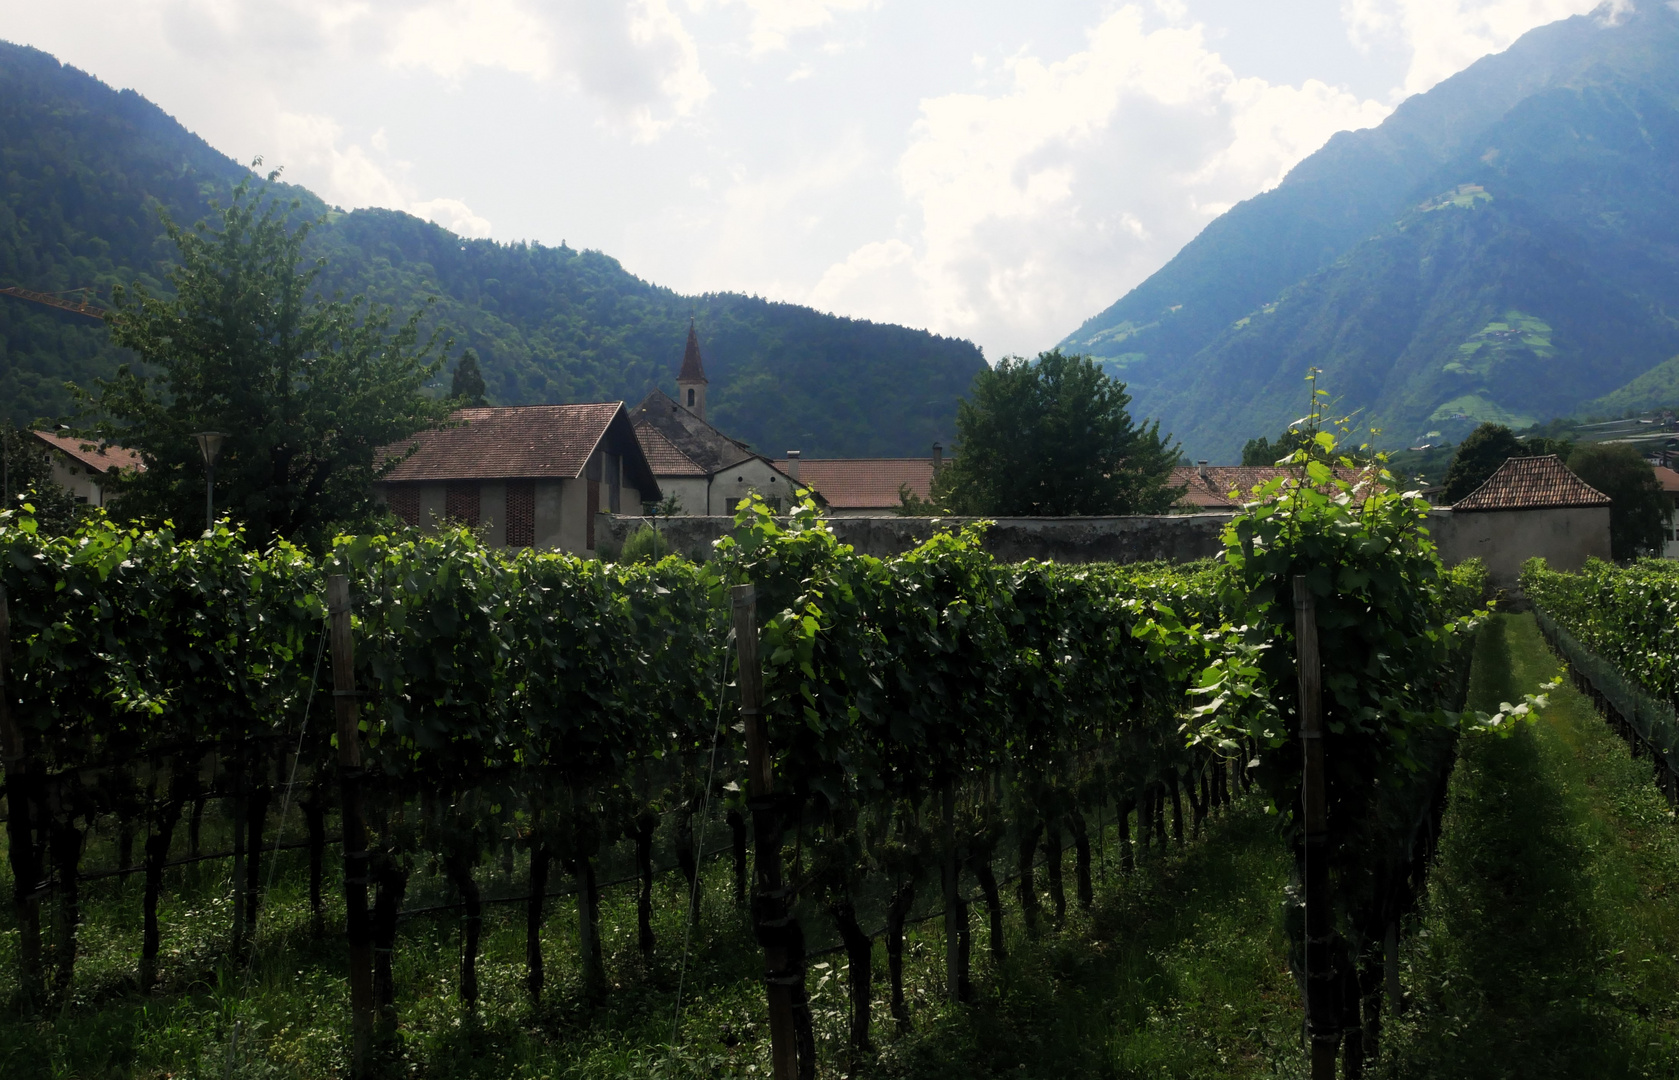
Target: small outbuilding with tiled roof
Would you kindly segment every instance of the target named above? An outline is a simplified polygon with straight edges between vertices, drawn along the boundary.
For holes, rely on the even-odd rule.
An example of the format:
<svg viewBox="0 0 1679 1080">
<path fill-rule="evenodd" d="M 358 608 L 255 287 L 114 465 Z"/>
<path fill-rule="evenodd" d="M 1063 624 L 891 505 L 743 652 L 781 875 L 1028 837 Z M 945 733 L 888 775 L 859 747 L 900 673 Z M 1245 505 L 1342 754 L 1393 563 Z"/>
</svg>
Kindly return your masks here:
<svg viewBox="0 0 1679 1080">
<path fill-rule="evenodd" d="M 449 425 L 423 432 L 381 449 L 381 459 L 390 466 L 375 484 L 377 495 L 402 521 L 425 528 L 446 520 L 484 528 L 485 540 L 493 546 L 555 548 L 582 554 L 594 552 L 597 513 L 639 513 L 643 503 L 661 499 L 659 486 L 623 402 L 460 409 L 451 415 Z"/>
<path fill-rule="evenodd" d="M 1584 482 L 1555 455 L 1507 459 L 1481 486 L 1451 507 L 1449 515 L 1437 515 L 1429 522 L 1443 555 L 1449 562 L 1477 556 L 1486 563 L 1493 584 L 1518 596 L 1517 580 L 1522 566 L 1529 558 L 1542 557 L 1556 570 L 1577 571 L 1590 558 L 1610 559 L 1610 498 Z"/>
<path fill-rule="evenodd" d="M 943 462 L 940 450 L 936 445 L 932 457 L 835 459 L 789 457 L 781 463 L 781 468 L 818 493 L 825 502 L 831 516 L 883 516 L 895 513 L 903 504 L 902 494 L 906 491 L 923 500 L 930 498 L 933 479 Z"/>
<path fill-rule="evenodd" d="M 33 434 L 48 451 L 52 479 L 78 502 L 94 506 L 105 506 L 111 497 L 107 489 L 111 474 L 125 470 L 144 471 L 144 465 L 138 453 L 123 447 L 71 435 L 58 431 L 33 430 Z"/>
</svg>

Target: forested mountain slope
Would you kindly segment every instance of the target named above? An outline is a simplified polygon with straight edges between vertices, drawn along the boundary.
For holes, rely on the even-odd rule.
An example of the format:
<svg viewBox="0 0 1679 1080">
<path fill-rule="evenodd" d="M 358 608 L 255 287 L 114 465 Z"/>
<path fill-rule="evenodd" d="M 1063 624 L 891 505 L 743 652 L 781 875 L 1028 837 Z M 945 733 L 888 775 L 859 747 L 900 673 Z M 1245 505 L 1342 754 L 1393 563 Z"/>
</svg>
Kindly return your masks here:
<svg viewBox="0 0 1679 1080">
<path fill-rule="evenodd" d="M 684 296 L 639 280 L 601 252 L 463 239 L 435 225 L 392 210 L 336 212 L 304 189 L 281 185 L 309 216 L 323 216 L 313 247 L 331 260 L 327 284 L 408 310 L 435 295 L 431 318 L 480 356 L 490 399 L 498 404 L 614 399 L 637 400 L 656 384 L 672 388 L 690 317 L 698 321 L 710 380 L 709 416 L 724 429 L 774 455 L 789 447 L 829 456 L 915 454 L 951 432 L 955 401 L 984 363 L 978 348 L 967 342 L 729 293 Z M 158 286 L 173 251 L 160 226 L 159 207 L 182 223 L 199 219 L 250 171 L 218 152 L 133 91 L 117 91 L 37 50 L 0 42 L 0 284 L 50 292 L 97 285 L 99 302 L 108 302 L 110 284 L 139 278 Z M 100 323 L 0 296 L 0 408 L 15 421 L 66 414 L 73 408 L 64 381 L 86 384 L 121 361 Z"/>
<path fill-rule="evenodd" d="M 1304 374 L 1315 365 L 1344 408 L 1400 445 L 1442 430 L 1449 437 L 1485 419 L 1517 423 L 1594 408 L 1656 403 L 1643 390 L 1654 386 L 1679 402 L 1679 376 L 1656 373 L 1618 396 L 1617 390 L 1679 354 L 1679 114 L 1679 9 L 1650 3 L 1616 18 L 1581 16 L 1544 27 L 1403 105 L 1376 129 L 1340 134 L 1294 169 L 1278 188 L 1237 206 L 1215 221 L 1164 268 L 1062 342 L 1065 347 L 1098 355 L 1130 385 L 1140 412 L 1161 418 L 1194 456 L 1233 460 L 1246 437 L 1273 432 L 1305 410 Z"/>
</svg>

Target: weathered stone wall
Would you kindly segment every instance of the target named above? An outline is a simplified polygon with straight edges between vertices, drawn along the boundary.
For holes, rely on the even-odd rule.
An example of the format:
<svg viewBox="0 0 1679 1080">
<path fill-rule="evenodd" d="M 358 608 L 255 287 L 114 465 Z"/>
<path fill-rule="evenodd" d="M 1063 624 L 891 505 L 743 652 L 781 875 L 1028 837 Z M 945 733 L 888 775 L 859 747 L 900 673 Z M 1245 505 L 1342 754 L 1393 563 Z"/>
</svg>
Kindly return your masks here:
<svg viewBox="0 0 1679 1080">
<path fill-rule="evenodd" d="M 1231 514 L 1196 514 L 1190 515 L 1059 518 L 997 518 L 986 536 L 986 549 L 1001 561 L 1016 562 L 1034 559 L 1067 563 L 1164 561 L 1185 562 L 1210 557 L 1222 549 L 1220 533 Z M 973 518 L 918 518 L 892 517 L 836 517 L 829 520 L 838 538 L 863 553 L 881 557 L 907 552 L 937 532 L 956 529 Z M 617 549 L 628 535 L 651 521 L 666 537 L 674 549 L 693 559 L 706 559 L 713 543 L 732 529 L 732 518 L 718 516 L 651 519 L 639 517 L 603 515 L 597 532 Z"/>
<path fill-rule="evenodd" d="M 1543 556 L 1554 570 L 1578 571 L 1589 557 L 1611 559 L 1608 507 L 1465 512 L 1435 510 L 1430 514 L 1429 527 L 1444 562 L 1449 565 L 1477 556 L 1486 563 L 1493 588 L 1504 589 L 1513 601 L 1522 601 L 1517 580 L 1522 565 L 1530 558 Z"/>
</svg>

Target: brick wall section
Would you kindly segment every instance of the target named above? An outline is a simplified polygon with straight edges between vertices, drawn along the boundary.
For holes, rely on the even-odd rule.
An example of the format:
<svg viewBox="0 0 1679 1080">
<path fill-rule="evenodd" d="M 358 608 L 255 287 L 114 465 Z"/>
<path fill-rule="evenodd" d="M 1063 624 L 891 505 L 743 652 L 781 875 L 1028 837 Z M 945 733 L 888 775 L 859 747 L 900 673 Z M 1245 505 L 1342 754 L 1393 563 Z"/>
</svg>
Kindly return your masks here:
<svg viewBox="0 0 1679 1080">
<path fill-rule="evenodd" d="M 387 504 L 393 514 L 408 526 L 420 526 L 420 489 L 416 486 L 394 486 L 387 491 Z"/>
<path fill-rule="evenodd" d="M 529 547 L 534 545 L 535 521 L 535 485 L 533 481 L 508 481 L 506 488 L 506 542 L 509 547 Z"/>
<path fill-rule="evenodd" d="M 447 486 L 445 502 L 445 515 L 450 521 L 476 527 L 481 519 L 479 486 L 475 483 L 452 483 Z"/>
</svg>

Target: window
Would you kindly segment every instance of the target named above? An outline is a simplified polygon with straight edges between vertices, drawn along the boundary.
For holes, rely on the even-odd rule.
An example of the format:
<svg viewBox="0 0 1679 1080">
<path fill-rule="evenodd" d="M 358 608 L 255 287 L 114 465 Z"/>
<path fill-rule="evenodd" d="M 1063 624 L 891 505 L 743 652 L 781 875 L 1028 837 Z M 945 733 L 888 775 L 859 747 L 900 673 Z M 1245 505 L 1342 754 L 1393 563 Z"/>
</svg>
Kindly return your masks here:
<svg viewBox="0 0 1679 1080">
<path fill-rule="evenodd" d="M 534 545 L 534 481 L 509 481 L 506 487 L 506 542 L 508 547 L 529 547 Z"/>
<path fill-rule="evenodd" d="M 687 389 L 687 404 L 690 408 L 694 406 L 696 402 L 696 391 L 692 388 Z"/>
<path fill-rule="evenodd" d="M 447 486 L 445 501 L 445 517 L 451 521 L 471 527 L 476 527 L 480 522 L 480 491 L 477 483 L 452 483 Z"/>
<path fill-rule="evenodd" d="M 621 497 L 621 459 L 617 454 L 605 453 L 604 458 L 608 488 L 608 510 L 614 514 L 620 513 Z"/>
</svg>

